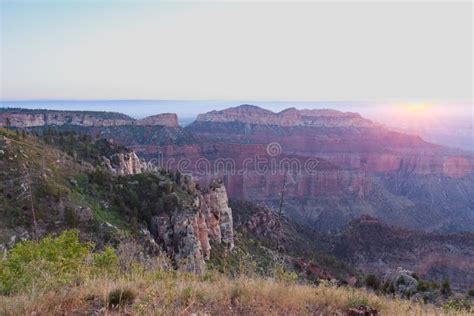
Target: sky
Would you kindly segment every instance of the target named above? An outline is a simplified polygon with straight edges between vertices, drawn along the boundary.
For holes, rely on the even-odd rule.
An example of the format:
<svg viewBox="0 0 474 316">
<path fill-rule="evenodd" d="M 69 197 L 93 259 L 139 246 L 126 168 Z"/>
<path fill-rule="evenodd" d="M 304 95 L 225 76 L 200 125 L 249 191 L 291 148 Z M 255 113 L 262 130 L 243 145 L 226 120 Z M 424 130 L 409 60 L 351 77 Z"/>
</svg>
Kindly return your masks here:
<svg viewBox="0 0 474 316">
<path fill-rule="evenodd" d="M 216 2 L 111 1 L 73 0 L 67 1 L 19 0 L 11 1 L 1 0 L 1 101 L 28 100 L 219 100 L 229 102 L 236 100 L 274 101 L 379 102 L 473 102 L 473 35 L 472 2 L 374 2 L 320 2 L 250 1 Z"/>
</svg>

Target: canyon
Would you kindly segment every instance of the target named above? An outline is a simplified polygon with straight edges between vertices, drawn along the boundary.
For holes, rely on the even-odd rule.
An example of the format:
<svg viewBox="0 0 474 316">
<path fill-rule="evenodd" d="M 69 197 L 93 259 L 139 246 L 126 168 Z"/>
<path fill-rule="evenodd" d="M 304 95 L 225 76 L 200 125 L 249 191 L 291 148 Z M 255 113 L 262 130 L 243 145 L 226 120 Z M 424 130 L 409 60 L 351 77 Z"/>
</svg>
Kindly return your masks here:
<svg viewBox="0 0 474 316">
<path fill-rule="evenodd" d="M 133 149 L 140 158 L 166 169 L 180 170 L 183 174 L 192 175 L 197 183 L 206 186 L 216 179 L 223 179 L 230 198 L 260 202 L 274 209 L 282 208 L 286 216 L 321 231 L 337 231 L 353 219 L 366 214 L 402 228 L 441 232 L 474 231 L 474 157 L 470 153 L 430 143 L 417 136 L 393 131 L 356 113 L 342 112 L 327 109 L 309 110 L 288 109 L 277 113 L 251 105 L 242 105 L 237 107 L 200 114 L 195 121 L 186 127 L 178 126 L 168 113 L 164 124 L 161 119 L 146 119 L 106 125 L 102 123 L 77 125 L 75 120 L 56 123 L 63 130 L 74 130 L 111 140 Z M 9 120 L 12 126 L 22 127 L 28 124 L 29 116 L 22 117 L 16 114 L 17 120 Z M 118 119 L 117 113 L 102 119 L 104 123 Z M 12 114 L 5 110 L 2 114 L 4 119 Z M 30 128 L 39 132 L 44 126 Z M 65 111 L 62 117 L 71 116 Z"/>
<path fill-rule="evenodd" d="M 137 212 L 152 212 L 141 234 L 150 248 L 161 246 L 179 269 L 201 273 L 206 270 L 206 261 L 212 259 L 214 247 L 232 250 L 236 243 L 234 228 L 238 229 L 238 238 L 246 234 L 293 255 L 285 257 L 285 262 L 305 274 L 321 278 L 350 280 L 351 273 L 336 269 L 324 260 L 308 261 L 308 256 L 316 250 L 332 255 L 365 273 L 385 274 L 400 267 L 412 271 L 429 280 L 438 280 L 448 275 L 454 287 L 461 290 L 472 287 L 472 246 L 474 191 L 473 158 L 469 153 L 427 142 L 417 136 L 392 131 L 355 113 L 345 113 L 332 110 L 300 110 L 290 109 L 277 113 L 249 105 L 203 114 L 187 127 L 178 126 L 174 115 L 157 115 L 139 122 L 104 124 L 119 119 L 118 113 L 78 113 L 77 117 L 96 117 L 87 121 L 69 120 L 71 113 L 53 113 L 61 120 L 25 128 L 35 134 L 54 135 L 56 144 L 67 143 L 69 133 L 84 133 L 94 139 L 105 139 L 107 145 L 97 143 L 103 149 L 99 163 L 118 178 L 119 186 L 136 186 L 127 177 L 147 176 L 167 169 L 171 173 L 178 171 L 182 176 L 175 189 L 165 177 L 157 182 L 159 191 L 180 193 L 179 204 L 164 198 L 166 213 L 153 203 L 143 204 Z M 90 221 L 94 216 L 91 206 L 73 207 L 81 223 Z M 9 128 L 23 128 L 31 123 L 29 112 L 23 117 L 16 112 L 15 120 L 9 119 Z M 8 110 L 3 110 L 3 119 L 12 117 Z M 47 111 L 39 115 L 51 117 Z M 107 146 L 118 147 L 111 151 Z"/>
</svg>

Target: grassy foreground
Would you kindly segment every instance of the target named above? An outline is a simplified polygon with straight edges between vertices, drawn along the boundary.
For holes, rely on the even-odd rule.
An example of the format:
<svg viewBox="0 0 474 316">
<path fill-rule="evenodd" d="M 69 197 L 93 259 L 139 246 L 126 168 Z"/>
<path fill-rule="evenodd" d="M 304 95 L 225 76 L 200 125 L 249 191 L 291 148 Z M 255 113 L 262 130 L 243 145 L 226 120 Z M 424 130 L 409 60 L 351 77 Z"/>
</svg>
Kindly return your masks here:
<svg viewBox="0 0 474 316">
<path fill-rule="evenodd" d="M 383 315 L 440 315 L 445 314 L 443 310 L 436 307 L 393 298 L 380 297 L 361 289 L 328 285 L 313 286 L 298 284 L 291 284 L 273 279 L 252 278 L 243 276 L 231 278 L 215 273 L 210 273 L 200 276 L 171 271 L 156 271 L 142 274 L 135 272 L 115 278 L 90 278 L 77 285 L 71 285 L 48 291 L 37 291 L 32 288 L 30 292 L 0 297 L 0 314 L 5 315 L 68 315 L 97 314 L 166 315 L 213 314 L 220 315 L 241 314 L 262 315 L 275 314 L 282 315 L 295 314 L 344 315 L 349 308 L 367 304 Z M 451 310 L 450 315 L 464 315 L 460 312 L 455 313 Z"/>
<path fill-rule="evenodd" d="M 70 230 L 56 237 L 48 236 L 38 241 L 24 241 L 14 246 L 0 262 L 0 315 L 100 315 L 115 314 L 138 315 L 235 315 L 294 315 L 298 314 L 325 315 L 347 315 L 350 308 L 365 306 L 375 309 L 382 315 L 462 315 L 468 312 L 441 309 L 431 305 L 385 296 L 378 296 L 366 290 L 339 286 L 323 282 L 318 285 L 300 283 L 287 272 L 277 270 L 273 277 L 264 277 L 253 274 L 241 273 L 233 277 L 212 270 L 200 275 L 174 270 L 165 256 L 161 256 L 140 260 L 118 249 L 118 255 L 111 247 L 95 252 L 93 244 L 79 241 L 79 231 Z"/>
</svg>

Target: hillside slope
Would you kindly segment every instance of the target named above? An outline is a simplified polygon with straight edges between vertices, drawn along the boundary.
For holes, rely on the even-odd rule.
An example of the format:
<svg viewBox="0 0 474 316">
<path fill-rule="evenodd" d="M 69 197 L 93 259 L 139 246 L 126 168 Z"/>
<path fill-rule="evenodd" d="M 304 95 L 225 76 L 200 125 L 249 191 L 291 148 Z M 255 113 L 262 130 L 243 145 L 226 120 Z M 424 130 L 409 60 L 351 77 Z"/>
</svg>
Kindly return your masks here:
<svg viewBox="0 0 474 316">
<path fill-rule="evenodd" d="M 186 269 L 203 270 L 204 260 L 210 256 L 210 239 L 217 244 L 223 243 L 227 249 L 233 247 L 232 211 L 227 205 L 225 187 L 218 183 L 201 192 L 192 182 L 176 173 L 160 172 L 146 172 L 147 165 L 141 162 L 135 154 L 124 147 L 99 139 L 93 139 L 85 135 L 54 133 L 44 135 L 40 138 L 21 133 L 0 129 L 0 170 L 2 177 L 0 184 L 0 240 L 3 249 L 11 248 L 19 240 L 37 239 L 49 233 L 56 233 L 69 228 L 79 228 L 82 238 L 94 241 L 97 246 L 111 245 L 116 246 L 124 240 L 139 242 L 144 256 L 154 255 L 164 250 L 176 266 Z"/>
</svg>

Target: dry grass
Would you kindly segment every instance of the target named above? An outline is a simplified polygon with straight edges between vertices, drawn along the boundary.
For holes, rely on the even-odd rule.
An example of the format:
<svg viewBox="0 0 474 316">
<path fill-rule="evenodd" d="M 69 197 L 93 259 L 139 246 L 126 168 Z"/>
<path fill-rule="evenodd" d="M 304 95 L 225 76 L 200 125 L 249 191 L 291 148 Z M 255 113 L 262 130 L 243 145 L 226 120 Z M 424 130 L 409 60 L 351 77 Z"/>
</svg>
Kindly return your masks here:
<svg viewBox="0 0 474 316">
<path fill-rule="evenodd" d="M 115 280 L 107 279 L 89 279 L 78 285 L 44 293 L 33 291 L 27 295 L 6 296 L 0 297 L 0 315 L 73 315 L 96 314 L 161 315 L 189 315 L 193 313 L 202 314 L 230 315 L 234 314 L 259 315 L 294 315 L 298 314 L 341 315 L 349 308 L 361 305 L 368 305 L 376 309 L 383 315 L 443 315 L 443 310 L 433 306 L 404 300 L 380 297 L 361 289 L 357 289 L 327 285 L 314 286 L 297 284 L 290 284 L 269 279 L 241 277 L 232 279 L 216 274 L 209 274 L 201 276 L 172 272 L 156 272 L 145 274 L 133 274 Z M 127 289 L 137 294 L 132 304 L 124 304 L 112 309 L 108 301 L 109 294 L 118 289 Z"/>
</svg>

